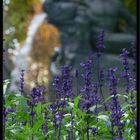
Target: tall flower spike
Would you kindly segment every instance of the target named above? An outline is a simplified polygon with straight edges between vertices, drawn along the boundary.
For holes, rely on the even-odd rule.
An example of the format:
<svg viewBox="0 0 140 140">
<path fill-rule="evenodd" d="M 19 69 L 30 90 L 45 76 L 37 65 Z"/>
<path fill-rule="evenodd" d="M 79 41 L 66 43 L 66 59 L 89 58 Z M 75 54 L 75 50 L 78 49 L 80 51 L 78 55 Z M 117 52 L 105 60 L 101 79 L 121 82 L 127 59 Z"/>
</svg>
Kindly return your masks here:
<svg viewBox="0 0 140 140">
<path fill-rule="evenodd" d="M 105 30 L 101 31 L 98 37 L 97 49 L 98 49 L 96 54 L 97 60 L 97 72 L 98 80 L 99 88 L 99 92 L 101 96 L 103 101 L 104 101 L 104 96 L 102 92 L 102 88 L 103 76 L 103 69 L 101 69 L 100 59 L 101 57 L 102 51 L 101 53 L 102 49 L 104 49 L 105 48 L 104 41 L 105 34 L 104 31 Z M 106 104 L 104 104 L 105 108 L 106 111 L 107 109 Z"/>
<path fill-rule="evenodd" d="M 136 90 L 137 89 L 136 80 L 136 76 L 137 62 L 137 42 L 136 37 L 132 42 L 132 49 L 133 63 L 133 70 L 132 68 L 133 72 L 133 79 L 134 89 Z"/>
<path fill-rule="evenodd" d="M 73 97 L 72 84 L 72 77 L 71 73 L 72 67 L 68 66 L 62 66 L 62 90 L 63 98 L 72 98 Z"/>
<path fill-rule="evenodd" d="M 31 95 L 31 101 L 28 101 L 28 105 L 31 107 L 33 107 L 37 105 L 37 103 L 42 101 L 43 99 L 43 93 L 45 89 L 43 85 L 42 86 L 38 86 L 38 88 L 36 88 L 34 87 L 31 92 L 30 97 Z"/>
<path fill-rule="evenodd" d="M 137 40 L 135 38 L 132 42 L 132 49 L 133 63 L 133 72 L 136 73 L 136 69 L 137 61 Z"/>
<path fill-rule="evenodd" d="M 130 77 L 129 66 L 128 57 L 129 53 L 127 49 L 125 47 L 122 51 L 122 53 L 120 55 L 121 59 L 122 57 L 122 61 L 124 68 L 124 72 L 123 70 L 122 77 L 124 77 L 126 80 L 126 88 L 125 89 L 126 93 L 129 93 L 130 91 Z"/>
<path fill-rule="evenodd" d="M 123 115 L 123 113 L 120 107 L 119 101 L 118 100 L 117 91 L 118 77 L 117 79 L 115 75 L 116 69 L 117 68 L 113 69 L 115 68 L 111 68 L 108 70 L 109 76 L 109 86 L 112 97 L 112 102 L 110 103 L 110 107 L 112 111 L 111 113 L 111 117 L 112 121 L 111 119 L 112 124 L 113 136 L 117 134 L 116 139 L 121 140 L 123 140 L 123 130 L 122 126 L 123 128 L 123 123 L 121 122 L 121 118 Z M 117 129 L 115 132 L 114 128 L 116 125 Z"/>
<path fill-rule="evenodd" d="M 86 71 L 82 74 L 81 75 L 83 78 L 84 82 L 83 89 L 82 87 L 81 91 L 83 94 L 84 103 L 83 104 L 83 109 L 86 109 L 88 112 L 87 111 L 88 115 L 86 124 L 87 140 L 89 140 L 89 109 L 91 106 L 92 102 L 91 101 L 91 97 L 90 99 L 91 95 L 91 91 L 92 87 L 91 85 L 92 71 L 93 63 L 92 56 L 90 56 L 88 60 L 84 63 L 80 63 L 80 64 L 85 70 Z"/>
<path fill-rule="evenodd" d="M 53 81 L 53 86 L 56 98 L 56 99 L 60 99 L 62 95 L 60 94 L 62 94 L 61 89 L 61 78 L 58 76 L 56 76 Z"/>
<path fill-rule="evenodd" d="M 81 76 L 82 76 L 84 81 L 84 85 L 82 89 L 81 88 L 81 92 L 83 92 L 83 96 L 85 100 L 89 100 L 90 98 L 90 94 L 91 90 L 90 92 L 91 88 L 91 75 L 92 73 L 93 61 L 91 56 L 87 61 L 88 62 L 82 63 L 80 63 L 81 67 L 82 67 L 86 70 L 85 71 Z"/>
<path fill-rule="evenodd" d="M 106 48 L 105 47 L 104 42 L 105 32 L 104 31 L 105 30 L 101 31 L 98 37 L 98 41 L 97 45 L 98 53 L 100 53 L 102 49 Z M 99 54 L 99 56 L 100 56 L 100 55 Z"/>
<path fill-rule="evenodd" d="M 103 85 L 104 79 L 104 69 L 102 69 L 104 68 L 100 69 L 99 74 L 100 72 L 100 87 L 104 86 Z"/>
<path fill-rule="evenodd" d="M 75 71 L 76 84 L 76 95 L 78 95 L 79 91 L 78 81 L 79 77 L 79 72 L 77 68 Z"/>
</svg>

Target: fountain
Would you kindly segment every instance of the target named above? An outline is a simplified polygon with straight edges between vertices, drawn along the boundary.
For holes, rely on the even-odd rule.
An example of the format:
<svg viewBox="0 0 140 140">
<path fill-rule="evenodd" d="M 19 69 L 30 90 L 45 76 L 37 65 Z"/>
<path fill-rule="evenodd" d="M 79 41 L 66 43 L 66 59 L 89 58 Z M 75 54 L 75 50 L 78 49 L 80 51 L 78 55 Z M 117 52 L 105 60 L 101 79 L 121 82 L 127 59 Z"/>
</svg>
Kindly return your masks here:
<svg viewBox="0 0 140 140">
<path fill-rule="evenodd" d="M 47 14 L 42 12 L 42 13 L 39 14 L 34 16 L 28 28 L 27 37 L 24 44 L 23 43 L 23 47 L 20 47 L 20 44 L 17 42 L 15 42 L 15 50 L 13 51 L 14 55 L 12 58 L 13 62 L 15 66 L 16 67 L 12 70 L 11 75 L 11 80 L 12 78 L 10 88 L 9 90 L 12 91 L 16 91 L 18 90 L 18 86 L 17 84 L 19 80 L 20 74 L 20 73 L 22 69 L 27 70 L 28 62 L 28 57 L 31 50 L 33 46 L 32 47 L 33 40 L 37 31 L 40 26 L 44 21 L 47 17 Z"/>
</svg>

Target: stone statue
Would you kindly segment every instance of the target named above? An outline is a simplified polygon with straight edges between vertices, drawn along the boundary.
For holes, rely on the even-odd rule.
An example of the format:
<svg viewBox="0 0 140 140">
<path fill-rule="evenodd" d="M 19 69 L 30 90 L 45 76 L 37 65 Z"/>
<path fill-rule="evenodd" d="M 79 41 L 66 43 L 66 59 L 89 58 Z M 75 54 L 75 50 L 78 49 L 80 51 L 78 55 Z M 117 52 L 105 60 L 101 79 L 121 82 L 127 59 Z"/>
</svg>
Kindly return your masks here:
<svg viewBox="0 0 140 140">
<path fill-rule="evenodd" d="M 43 5 L 43 10 L 47 13 L 48 17 L 47 18 L 48 22 L 56 26 L 60 30 L 61 36 L 61 45 L 60 50 L 55 52 L 53 59 L 55 66 L 60 66 L 64 64 L 69 64 L 75 67 L 78 67 L 80 62 L 85 60 L 89 53 L 96 48 L 97 38 L 100 31 L 104 29 L 106 36 L 106 48 L 105 50 L 113 52 L 120 52 L 120 48 L 124 47 L 128 47 L 136 31 L 136 21 L 135 17 L 130 14 L 125 7 L 121 1 L 122 0 L 106 0 L 108 1 L 102 0 L 46 0 Z M 120 24 L 123 25 L 124 26 L 120 26 Z"/>
</svg>

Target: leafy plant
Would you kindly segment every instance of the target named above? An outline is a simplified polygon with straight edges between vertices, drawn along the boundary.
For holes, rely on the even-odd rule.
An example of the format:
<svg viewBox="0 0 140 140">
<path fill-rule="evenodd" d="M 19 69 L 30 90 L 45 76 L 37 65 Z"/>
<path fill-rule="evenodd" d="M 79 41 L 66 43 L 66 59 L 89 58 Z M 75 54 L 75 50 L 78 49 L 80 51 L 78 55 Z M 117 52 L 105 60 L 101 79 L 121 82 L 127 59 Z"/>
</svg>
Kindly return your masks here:
<svg viewBox="0 0 140 140">
<path fill-rule="evenodd" d="M 99 72 L 98 78 L 96 82 L 91 81 L 93 72 L 92 74 L 93 57 L 89 55 L 89 59 L 85 63 L 81 63 L 81 67 L 85 70 L 81 75 L 84 81 L 81 89 L 77 90 L 75 95 L 73 88 L 73 79 L 77 78 L 77 74 L 74 77 L 72 74 L 72 67 L 68 66 L 62 66 L 61 73 L 60 75 L 55 77 L 53 83 L 53 87 L 56 98 L 55 102 L 47 102 L 46 104 L 43 94 L 45 90 L 45 86 L 41 85 L 32 89 L 29 97 L 24 97 L 24 81 L 23 72 L 22 74 L 20 87 L 21 95 L 17 92 L 8 93 L 7 90 L 8 85 L 10 82 L 9 80 L 5 80 L 3 84 L 3 106 L 4 104 L 3 113 L 3 120 L 5 135 L 5 139 L 8 140 L 18 139 L 23 140 L 90 140 L 94 139 L 101 140 L 132 140 L 136 139 L 136 115 L 137 111 L 136 102 L 137 95 L 136 86 L 136 74 L 135 68 L 130 69 L 128 66 L 127 56 L 128 52 L 126 49 L 122 49 L 121 58 L 123 59 L 124 71 L 120 78 L 124 78 L 126 82 L 125 89 L 125 93 L 119 93 L 117 90 L 118 83 L 119 81 L 116 75 L 117 68 L 110 68 L 107 70 L 108 74 L 108 77 L 106 82 L 109 88 L 110 96 L 105 99 L 100 93 L 103 92 L 102 86 L 106 86 L 103 81 L 105 80 L 102 72 L 101 66 L 97 68 Z M 101 32 L 99 39 L 99 46 L 104 48 L 104 32 Z M 98 61 L 102 54 L 100 50 L 102 48 L 97 48 L 99 49 L 96 55 Z M 136 64 L 135 56 L 133 62 Z M 77 71 L 76 69 L 76 73 L 80 73 Z M 132 65 L 134 67 L 137 65 Z M 121 99 L 123 102 L 121 103 Z"/>
</svg>

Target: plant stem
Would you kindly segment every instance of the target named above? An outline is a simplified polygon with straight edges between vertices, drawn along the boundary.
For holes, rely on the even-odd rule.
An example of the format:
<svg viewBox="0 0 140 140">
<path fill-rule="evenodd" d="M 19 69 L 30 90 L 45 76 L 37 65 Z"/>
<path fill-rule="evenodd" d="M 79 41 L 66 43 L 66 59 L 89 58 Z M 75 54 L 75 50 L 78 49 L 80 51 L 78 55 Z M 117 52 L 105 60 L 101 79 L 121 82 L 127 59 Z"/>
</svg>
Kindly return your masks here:
<svg viewBox="0 0 140 140">
<path fill-rule="evenodd" d="M 31 128 L 33 128 L 33 115 L 31 115 Z M 33 105 L 31 108 L 31 112 L 33 112 Z M 34 136 L 33 138 L 33 134 L 32 133 L 31 139 L 33 140 Z"/>
<path fill-rule="evenodd" d="M 84 140 L 84 131 L 82 126 L 82 132 L 83 140 Z"/>
<path fill-rule="evenodd" d="M 58 134 L 58 140 L 61 140 L 61 121 L 60 121 Z"/>
<path fill-rule="evenodd" d="M 89 140 L 89 112 L 87 108 L 87 115 L 88 113 L 87 122 L 87 140 Z"/>
<path fill-rule="evenodd" d="M 5 116 L 3 115 L 3 140 L 5 140 Z M 6 113 L 2 113 L 4 114 Z"/>
<path fill-rule="evenodd" d="M 79 90 L 78 83 L 78 77 L 77 76 L 76 81 L 77 93 L 77 97 L 78 95 L 78 88 Z"/>
<path fill-rule="evenodd" d="M 100 95 L 102 96 L 103 102 L 105 101 L 103 94 L 101 85 L 100 72 L 100 57 L 98 57 L 97 62 L 97 71 L 98 75 L 99 89 Z M 105 103 L 104 103 L 105 111 L 107 111 L 107 108 Z"/>
</svg>

